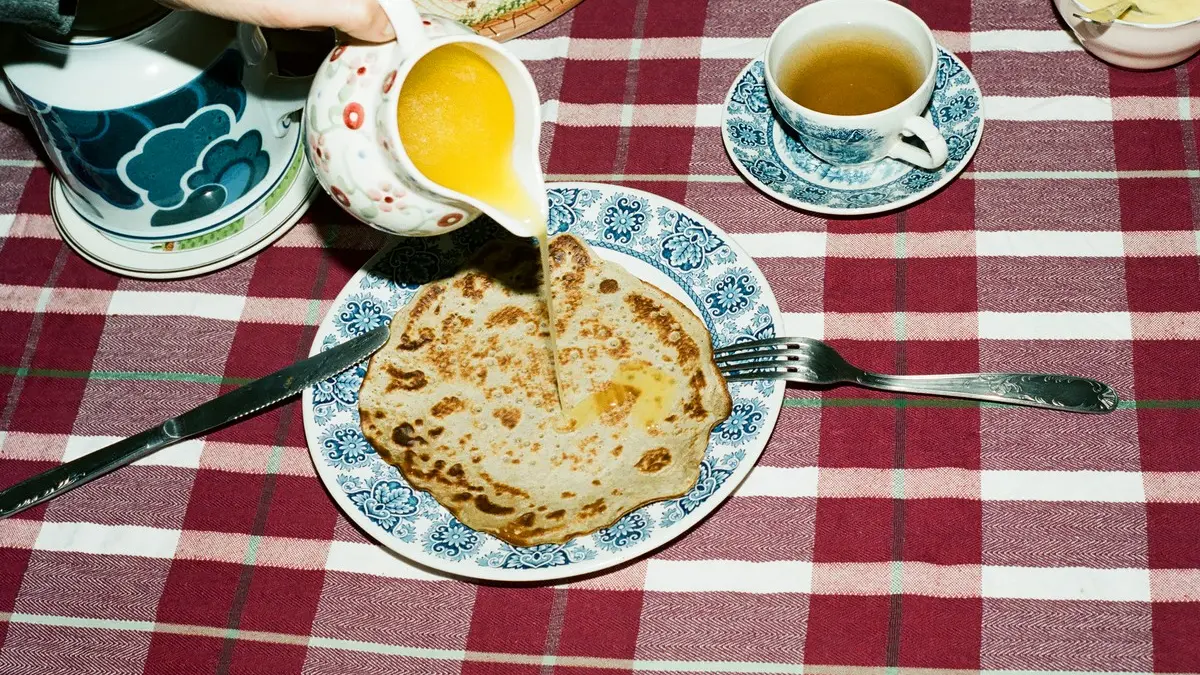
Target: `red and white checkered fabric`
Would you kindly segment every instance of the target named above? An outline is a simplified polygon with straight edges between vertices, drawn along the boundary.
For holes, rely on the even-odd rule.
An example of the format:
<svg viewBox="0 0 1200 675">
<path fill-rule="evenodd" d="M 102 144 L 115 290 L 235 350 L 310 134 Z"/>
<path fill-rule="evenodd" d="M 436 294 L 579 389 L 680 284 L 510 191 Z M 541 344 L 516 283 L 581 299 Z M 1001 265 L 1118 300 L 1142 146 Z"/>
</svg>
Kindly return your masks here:
<svg viewBox="0 0 1200 675">
<path fill-rule="evenodd" d="M 1200 672 L 1200 156 L 1196 63 L 1150 74 L 1115 70 L 1085 54 L 1060 27 L 1047 0 L 912 0 L 908 3 L 975 72 L 985 94 L 986 132 L 969 170 L 943 192 L 903 212 L 867 219 L 825 219 L 788 210 L 743 183 L 726 158 L 717 127 L 727 87 L 795 3 L 728 0 L 588 0 L 564 18 L 512 45 L 533 71 L 547 105 L 543 155 L 551 180 L 586 179 L 632 185 L 680 201 L 723 227 L 757 258 L 787 315 L 786 333 L 824 336 L 865 367 L 900 373 L 995 370 L 1066 371 L 1107 380 L 1127 399 L 1116 413 L 1099 417 L 891 396 L 844 388 L 822 393 L 794 388 L 759 466 L 737 495 L 688 535 L 649 559 L 596 578 L 557 587 L 480 586 L 434 577 L 386 554 L 340 515 L 314 476 L 296 404 L 164 452 L 0 525 L 0 673 L 468 673 L 472 674 L 731 673 L 870 674 Z M 322 199 L 291 235 L 250 261 L 202 279 L 154 283 L 120 279 L 88 265 L 60 242 L 49 217 L 49 177 L 23 125 L 8 117 L 0 126 L 0 481 L 4 486 L 145 427 L 307 354 L 317 322 L 346 281 L 384 241 Z"/>
</svg>

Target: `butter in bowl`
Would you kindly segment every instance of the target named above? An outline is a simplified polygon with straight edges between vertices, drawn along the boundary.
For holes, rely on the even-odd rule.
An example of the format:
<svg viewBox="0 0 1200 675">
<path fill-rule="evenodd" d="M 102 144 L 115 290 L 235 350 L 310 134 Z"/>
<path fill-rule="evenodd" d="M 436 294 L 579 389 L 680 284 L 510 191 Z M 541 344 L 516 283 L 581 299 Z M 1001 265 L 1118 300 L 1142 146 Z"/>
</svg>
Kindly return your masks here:
<svg viewBox="0 0 1200 675">
<path fill-rule="evenodd" d="M 1113 5 L 1113 0 L 1054 0 L 1056 9 L 1086 50 L 1095 56 L 1111 64 L 1130 69 L 1147 70 L 1169 67 L 1185 61 L 1200 51 L 1200 0 L 1135 0 L 1134 5 L 1110 22 L 1086 21 L 1078 15 Z"/>
</svg>

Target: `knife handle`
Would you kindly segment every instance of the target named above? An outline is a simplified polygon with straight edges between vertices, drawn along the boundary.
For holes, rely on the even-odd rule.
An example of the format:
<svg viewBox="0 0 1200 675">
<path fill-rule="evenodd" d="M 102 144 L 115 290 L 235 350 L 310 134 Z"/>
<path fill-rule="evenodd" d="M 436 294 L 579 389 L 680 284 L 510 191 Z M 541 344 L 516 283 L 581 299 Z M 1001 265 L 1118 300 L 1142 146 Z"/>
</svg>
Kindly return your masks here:
<svg viewBox="0 0 1200 675">
<path fill-rule="evenodd" d="M 0 519 L 6 518 L 47 500 L 64 493 L 181 440 L 181 436 L 177 434 L 175 419 L 119 441 L 54 468 L 0 491 Z"/>
</svg>

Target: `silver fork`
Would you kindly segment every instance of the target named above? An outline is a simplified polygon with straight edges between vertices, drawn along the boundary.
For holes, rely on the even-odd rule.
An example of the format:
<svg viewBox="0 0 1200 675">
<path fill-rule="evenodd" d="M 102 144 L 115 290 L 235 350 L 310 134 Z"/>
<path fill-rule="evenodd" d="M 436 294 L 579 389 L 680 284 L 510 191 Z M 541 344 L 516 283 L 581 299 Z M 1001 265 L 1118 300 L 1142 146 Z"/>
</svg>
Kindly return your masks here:
<svg viewBox="0 0 1200 675">
<path fill-rule="evenodd" d="M 1107 413 L 1116 409 L 1120 398 L 1110 386 L 1092 379 L 1056 374 L 996 373 L 900 376 L 871 373 L 851 365 L 831 346 L 821 341 L 808 338 L 784 337 L 735 344 L 714 350 L 716 363 L 727 381 L 782 380 L 814 385 L 853 384 L 878 390 L 989 401 L 1085 413 Z"/>
</svg>

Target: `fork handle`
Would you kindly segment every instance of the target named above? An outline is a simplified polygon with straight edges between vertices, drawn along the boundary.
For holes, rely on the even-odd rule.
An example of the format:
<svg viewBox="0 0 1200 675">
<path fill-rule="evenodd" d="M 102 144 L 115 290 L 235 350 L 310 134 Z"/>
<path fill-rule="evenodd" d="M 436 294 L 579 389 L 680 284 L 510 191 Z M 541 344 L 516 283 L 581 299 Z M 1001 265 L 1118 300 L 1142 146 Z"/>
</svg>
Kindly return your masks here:
<svg viewBox="0 0 1200 675">
<path fill-rule="evenodd" d="M 1085 413 L 1107 413 L 1116 409 L 1119 397 L 1110 386 L 1092 379 L 1064 375 L 1023 373 L 969 374 L 923 376 L 899 376 L 864 373 L 855 381 L 862 386 L 885 391 L 952 397 L 1013 404 Z"/>
</svg>

